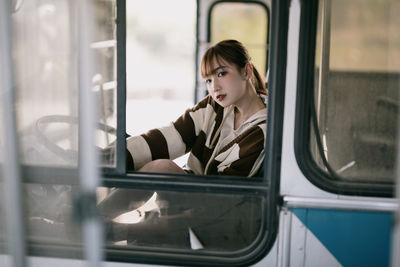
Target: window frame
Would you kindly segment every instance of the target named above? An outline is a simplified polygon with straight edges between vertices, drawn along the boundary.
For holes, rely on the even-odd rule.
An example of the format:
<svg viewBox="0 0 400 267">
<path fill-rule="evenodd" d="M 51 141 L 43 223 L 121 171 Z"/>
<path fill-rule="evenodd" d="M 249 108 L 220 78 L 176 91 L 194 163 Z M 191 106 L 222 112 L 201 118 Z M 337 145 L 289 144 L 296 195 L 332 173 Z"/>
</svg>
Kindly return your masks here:
<svg viewBox="0 0 400 267">
<path fill-rule="evenodd" d="M 219 5 L 219 4 L 228 3 L 235 3 L 252 4 L 256 4 L 260 6 L 265 9 L 264 10 L 266 15 L 266 28 L 268 32 L 267 33 L 266 37 L 265 44 L 267 48 L 265 58 L 265 69 L 266 73 L 265 73 L 261 74 L 265 77 L 266 74 L 269 70 L 269 58 L 271 46 L 270 42 L 270 38 L 271 32 L 270 34 L 271 26 L 271 13 L 267 5 L 263 2 L 255 0 L 246 1 L 234 0 L 222 0 L 214 2 L 213 2 L 209 8 L 207 18 L 207 42 L 210 43 L 211 41 L 212 13 L 215 7 Z"/>
<path fill-rule="evenodd" d="M 298 72 L 296 105 L 296 109 L 294 147 L 296 159 L 299 166 L 304 175 L 311 183 L 325 191 L 337 194 L 360 196 L 394 197 L 394 184 L 362 181 L 349 181 L 330 176 L 319 167 L 314 160 L 310 150 L 311 116 L 314 93 L 314 83 L 315 63 L 316 45 L 318 10 L 318 0 L 303 1 L 301 3 L 300 31 Z"/>
</svg>

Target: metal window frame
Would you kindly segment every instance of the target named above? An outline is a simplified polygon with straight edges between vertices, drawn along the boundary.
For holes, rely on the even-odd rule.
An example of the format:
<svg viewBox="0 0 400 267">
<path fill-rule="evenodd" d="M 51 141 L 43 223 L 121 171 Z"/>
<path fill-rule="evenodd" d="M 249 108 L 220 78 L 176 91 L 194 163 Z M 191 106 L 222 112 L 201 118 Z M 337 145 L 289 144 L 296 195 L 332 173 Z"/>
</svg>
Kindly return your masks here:
<svg viewBox="0 0 400 267">
<path fill-rule="evenodd" d="M 246 1 L 236 0 L 221 0 L 213 3 L 211 5 L 208 11 L 208 15 L 207 36 L 207 42 L 210 43 L 211 41 L 211 35 L 212 15 L 213 9 L 220 4 L 227 3 L 236 3 L 251 4 L 255 4 L 260 6 L 265 9 L 264 10 L 266 14 L 266 28 L 268 31 L 266 37 L 265 43 L 268 48 L 266 52 L 265 65 L 265 69 L 266 73 L 268 71 L 268 67 L 270 50 L 270 34 L 271 24 L 270 26 L 271 20 L 271 14 L 270 10 L 266 4 L 264 2 L 255 0 Z"/>
</svg>

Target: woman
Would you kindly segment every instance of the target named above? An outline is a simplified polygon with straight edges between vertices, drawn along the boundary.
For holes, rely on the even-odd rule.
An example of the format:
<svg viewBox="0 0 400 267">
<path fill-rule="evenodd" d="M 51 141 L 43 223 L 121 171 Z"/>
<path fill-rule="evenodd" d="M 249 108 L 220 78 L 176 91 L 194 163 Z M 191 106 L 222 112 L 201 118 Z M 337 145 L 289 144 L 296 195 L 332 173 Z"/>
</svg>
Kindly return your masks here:
<svg viewBox="0 0 400 267">
<path fill-rule="evenodd" d="M 206 174 L 244 176 L 255 176 L 263 161 L 266 132 L 267 106 L 267 92 L 263 79 L 252 63 L 247 50 L 242 43 L 235 40 L 226 40 L 218 43 L 207 50 L 203 56 L 200 67 L 201 75 L 205 81 L 209 95 L 192 108 L 188 110 L 170 126 L 158 129 L 154 129 L 145 134 L 127 139 L 127 156 L 128 168 L 146 172 L 191 173 L 202 175 Z M 187 164 L 183 169 L 175 164 L 172 160 L 190 151 Z"/>
</svg>

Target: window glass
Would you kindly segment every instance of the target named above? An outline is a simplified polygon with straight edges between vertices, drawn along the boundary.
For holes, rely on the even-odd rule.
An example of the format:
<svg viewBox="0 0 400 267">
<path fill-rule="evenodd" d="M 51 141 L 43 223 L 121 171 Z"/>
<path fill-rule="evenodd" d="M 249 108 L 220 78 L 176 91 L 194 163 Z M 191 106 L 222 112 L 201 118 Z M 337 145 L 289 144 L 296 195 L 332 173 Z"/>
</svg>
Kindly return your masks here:
<svg viewBox="0 0 400 267">
<path fill-rule="evenodd" d="M 131 252 L 139 248 L 151 247 L 160 249 L 167 248 L 184 249 L 193 251 L 201 249 L 202 252 L 232 252 L 247 248 L 252 245 L 259 233 L 263 222 L 260 210 L 264 198 L 256 195 L 227 194 L 142 190 L 138 189 L 108 188 L 103 187 L 98 189 L 97 200 L 101 216 L 104 221 L 105 244 L 110 248 L 129 248 Z M 25 205 L 28 211 L 26 215 L 27 223 L 27 237 L 30 242 L 37 242 L 64 246 L 69 249 L 64 251 L 65 255 L 70 254 L 74 257 L 72 248 L 77 244 L 83 244 L 81 228 L 77 223 L 74 202 L 79 192 L 77 186 L 38 184 L 26 184 L 25 188 L 27 192 Z M 37 247 L 33 253 L 43 255 L 44 251 Z"/>
<path fill-rule="evenodd" d="M 35 1 L 22 1 L 18 9 L 12 14 L 13 40 L 13 61 L 15 69 L 15 82 L 18 131 L 20 135 L 21 162 L 30 165 L 77 166 L 78 144 L 78 91 L 79 67 L 78 54 L 79 50 L 78 27 L 78 16 L 76 6 L 72 1 Z M 92 84 L 92 89 L 99 102 L 98 108 L 99 127 L 96 142 L 99 147 L 104 147 L 112 143 L 116 139 L 112 129 L 116 126 L 115 98 L 116 92 L 116 52 L 114 12 L 115 6 L 115 1 L 96 1 L 94 7 L 95 21 L 91 51 L 96 61 L 93 65 Z M 109 156 L 102 161 L 108 165 L 113 165 L 115 161 L 113 156 Z"/>
<path fill-rule="evenodd" d="M 266 9 L 262 5 L 254 3 L 242 3 L 225 2 L 219 3 L 213 7 L 210 19 L 211 23 L 210 28 L 210 42 L 215 43 L 222 40 L 229 39 L 235 39 L 241 41 L 247 47 L 255 65 L 260 72 L 266 74 L 267 53 L 268 49 L 267 45 L 268 27 L 268 15 Z"/>
<path fill-rule="evenodd" d="M 195 79 L 196 9 L 196 0 L 174 0 L 170 1 L 158 0 L 141 1 L 137 0 L 128 0 L 126 4 L 127 28 L 126 61 L 127 79 L 126 130 L 129 135 L 139 135 L 151 129 L 167 125 L 178 118 L 188 108 L 193 106 Z M 185 156 L 175 160 L 179 165 L 183 165 L 185 161 Z"/>
<path fill-rule="evenodd" d="M 400 2 L 393 0 L 373 1 L 375 0 L 351 1 L 340 0 L 326 1 L 320 1 L 315 70 L 315 80 L 314 103 L 316 114 L 311 116 L 311 150 L 315 160 L 320 167 L 338 179 L 343 179 L 347 181 L 361 181 L 387 183 L 393 183 L 395 175 L 395 153 L 398 136 L 397 124 L 399 112 L 400 97 L 399 93 L 400 85 L 400 17 L 396 14 L 400 13 Z M 315 129 L 312 125 L 318 124 L 318 135 L 315 134 Z"/>
<path fill-rule="evenodd" d="M 82 244 L 81 224 L 77 222 L 78 217 L 74 205 L 74 201 L 77 197 L 79 193 L 79 186 L 51 184 L 24 184 L 25 195 L 24 204 L 26 208 L 26 237 L 29 242 L 35 243 L 59 245 L 72 248 L 77 244 Z M 33 252 L 37 255 L 41 255 L 46 254 L 46 251 L 41 250 L 41 246 L 37 246 Z M 70 256 L 76 257 L 72 251 Z"/>
<path fill-rule="evenodd" d="M 110 189 L 108 195 L 100 201 L 99 206 L 104 217 L 106 233 L 106 241 L 108 245 L 124 246 L 133 249 L 138 246 L 144 247 L 173 248 L 208 251 L 236 251 L 248 247 L 255 241 L 261 226 L 261 205 L 263 198 L 252 195 L 182 192 L 144 190 L 134 189 L 123 189 Z"/>
</svg>

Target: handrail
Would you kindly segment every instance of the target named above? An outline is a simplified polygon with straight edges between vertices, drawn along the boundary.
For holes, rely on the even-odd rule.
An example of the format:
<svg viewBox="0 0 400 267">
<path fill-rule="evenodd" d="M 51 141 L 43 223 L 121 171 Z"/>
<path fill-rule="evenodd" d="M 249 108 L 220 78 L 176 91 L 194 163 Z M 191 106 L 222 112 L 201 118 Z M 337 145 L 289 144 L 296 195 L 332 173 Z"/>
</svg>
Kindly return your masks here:
<svg viewBox="0 0 400 267">
<path fill-rule="evenodd" d="M 291 208 L 300 208 L 323 209 L 352 210 L 365 211 L 390 212 L 393 212 L 399 209 L 399 206 L 394 199 L 382 200 L 375 199 L 373 200 L 366 199 L 364 200 L 360 199 L 342 198 L 331 198 L 309 197 L 287 196 L 283 196 L 283 206 Z"/>
</svg>

